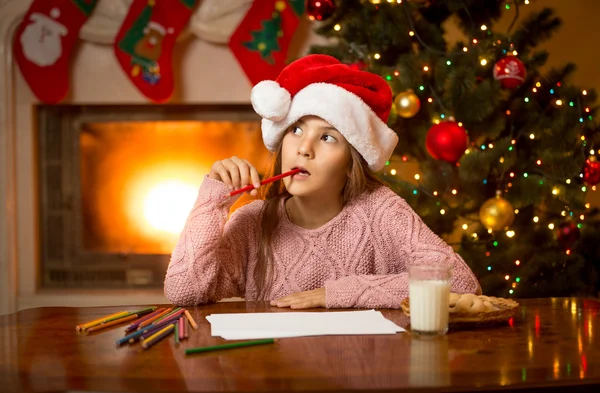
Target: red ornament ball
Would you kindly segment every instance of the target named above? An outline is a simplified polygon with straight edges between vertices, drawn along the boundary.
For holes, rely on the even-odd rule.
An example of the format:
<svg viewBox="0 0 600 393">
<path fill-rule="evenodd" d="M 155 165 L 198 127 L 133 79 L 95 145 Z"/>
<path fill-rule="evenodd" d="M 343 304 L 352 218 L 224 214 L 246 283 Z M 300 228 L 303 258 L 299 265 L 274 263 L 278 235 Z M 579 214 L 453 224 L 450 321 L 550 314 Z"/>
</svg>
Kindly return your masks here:
<svg viewBox="0 0 600 393">
<path fill-rule="evenodd" d="M 444 121 L 431 127 L 428 132 L 426 138 L 426 146 L 427 150 L 432 157 L 438 160 L 443 160 L 452 163 L 456 163 L 464 153 L 468 145 L 468 137 L 465 129 L 453 121 Z"/>
<path fill-rule="evenodd" d="M 565 248 L 569 248 L 579 239 L 580 235 L 580 230 L 574 222 L 570 221 L 567 221 L 560 224 L 557 230 L 556 234 L 557 240 L 561 246 Z"/>
<path fill-rule="evenodd" d="M 600 181 L 600 162 L 597 161 L 595 157 L 590 157 L 586 162 L 583 171 L 583 179 L 585 183 L 592 186 L 598 184 Z"/>
<path fill-rule="evenodd" d="M 335 1 L 331 0 L 306 0 L 306 11 L 308 16 L 310 20 L 314 21 L 315 20 L 322 21 L 326 20 L 332 16 L 336 9 Z"/>
<path fill-rule="evenodd" d="M 522 61 L 516 57 L 512 56 L 508 56 L 499 60 L 494 66 L 493 75 L 496 80 L 499 80 L 504 88 L 513 89 L 523 83 L 526 74 L 525 67 Z"/>
</svg>

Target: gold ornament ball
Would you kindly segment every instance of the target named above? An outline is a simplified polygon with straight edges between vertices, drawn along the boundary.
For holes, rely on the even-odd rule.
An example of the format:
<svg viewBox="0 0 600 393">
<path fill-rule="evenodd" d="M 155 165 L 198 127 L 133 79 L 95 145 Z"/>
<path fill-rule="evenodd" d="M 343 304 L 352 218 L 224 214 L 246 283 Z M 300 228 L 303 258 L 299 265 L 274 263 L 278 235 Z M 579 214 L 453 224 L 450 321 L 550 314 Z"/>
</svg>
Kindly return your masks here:
<svg viewBox="0 0 600 393">
<path fill-rule="evenodd" d="M 514 214 L 514 209 L 510 202 L 499 196 L 489 199 L 482 204 L 479 213 L 480 220 L 484 226 L 489 230 L 498 231 L 503 229 L 509 226 L 513 223 L 515 215 Z"/>
<path fill-rule="evenodd" d="M 420 101 L 417 95 L 411 90 L 407 90 L 407 91 L 399 93 L 394 99 L 394 103 L 396 111 L 401 117 L 406 118 L 410 118 L 414 116 L 419 112 L 420 108 Z"/>
</svg>

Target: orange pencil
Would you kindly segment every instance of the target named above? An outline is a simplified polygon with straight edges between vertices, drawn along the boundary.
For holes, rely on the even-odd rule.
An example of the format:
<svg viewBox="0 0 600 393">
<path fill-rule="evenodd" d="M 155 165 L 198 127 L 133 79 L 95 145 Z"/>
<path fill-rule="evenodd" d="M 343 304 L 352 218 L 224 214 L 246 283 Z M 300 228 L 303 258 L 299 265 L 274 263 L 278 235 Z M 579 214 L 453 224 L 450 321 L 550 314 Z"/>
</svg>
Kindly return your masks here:
<svg viewBox="0 0 600 393">
<path fill-rule="evenodd" d="M 138 329 L 141 329 L 149 325 L 154 321 L 159 318 L 169 313 L 173 310 L 173 307 L 171 307 L 166 310 L 152 318 L 149 319 L 139 324 Z"/>
<path fill-rule="evenodd" d="M 118 319 L 92 327 L 88 329 L 87 328 L 87 332 L 91 332 L 103 329 L 104 328 L 130 321 L 138 318 L 138 317 L 139 316 L 136 314 L 128 316 Z"/>
<path fill-rule="evenodd" d="M 184 312 L 187 317 L 190 324 L 194 330 L 197 330 L 198 327 L 195 321 L 188 310 L 186 308 L 185 312 Z"/>
<path fill-rule="evenodd" d="M 97 325 L 101 323 L 105 320 L 119 315 L 123 315 L 129 313 L 126 311 L 121 311 L 105 316 L 104 316 L 95 320 L 81 324 L 76 326 L 76 330 L 84 330 L 90 327 Z"/>
</svg>

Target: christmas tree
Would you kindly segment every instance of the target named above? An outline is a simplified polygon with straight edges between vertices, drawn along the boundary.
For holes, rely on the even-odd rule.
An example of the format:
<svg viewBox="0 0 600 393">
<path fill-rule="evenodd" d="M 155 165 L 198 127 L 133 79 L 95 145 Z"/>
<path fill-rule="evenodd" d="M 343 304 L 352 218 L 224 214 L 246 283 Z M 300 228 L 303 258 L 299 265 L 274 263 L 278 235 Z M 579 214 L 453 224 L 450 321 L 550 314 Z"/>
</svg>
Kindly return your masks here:
<svg viewBox="0 0 600 393">
<path fill-rule="evenodd" d="M 561 21 L 551 8 L 520 17 L 530 0 L 499 1 L 495 0 L 345 0 L 336 2 L 337 10 L 317 27 L 317 34 L 333 39 L 334 45 L 314 46 L 310 52 L 329 54 L 355 67 L 378 73 L 388 81 L 395 98 L 389 124 L 401 138 L 394 154 L 380 177 L 408 202 L 430 228 L 448 241 L 471 267 L 481 282 L 485 295 L 524 297 L 597 295 L 600 288 L 600 231 L 597 210 L 586 202 L 587 193 L 595 191 L 600 178 L 600 163 L 594 159 L 600 136 L 594 117 L 595 91 L 568 84 L 576 66 L 568 63 L 557 69 L 544 69 L 549 54 L 538 47 L 559 29 Z M 447 43 L 443 27 L 455 22 L 464 36 L 462 42 Z M 505 12 L 512 12 L 514 18 L 507 31 L 495 30 L 494 25 Z M 410 163 L 417 169 L 407 177 Z"/>
</svg>

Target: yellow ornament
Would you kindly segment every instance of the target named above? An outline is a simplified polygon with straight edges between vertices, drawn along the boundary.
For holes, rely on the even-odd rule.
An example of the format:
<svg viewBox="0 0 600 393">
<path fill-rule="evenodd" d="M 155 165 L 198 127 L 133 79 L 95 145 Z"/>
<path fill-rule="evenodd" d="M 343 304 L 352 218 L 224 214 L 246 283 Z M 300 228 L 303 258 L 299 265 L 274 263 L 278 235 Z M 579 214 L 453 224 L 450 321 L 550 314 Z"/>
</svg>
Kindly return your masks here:
<svg viewBox="0 0 600 393">
<path fill-rule="evenodd" d="M 394 100 L 394 104 L 396 111 L 401 117 L 406 118 L 410 118 L 414 116 L 419 112 L 420 106 L 420 101 L 417 95 L 413 92 L 414 91 L 410 89 L 400 93 L 396 96 Z"/>
<path fill-rule="evenodd" d="M 480 220 L 484 226 L 489 230 L 498 231 L 504 229 L 512 224 L 515 218 L 514 209 L 510 202 L 498 195 L 496 197 L 488 199 L 487 201 L 482 204 L 479 213 Z"/>
</svg>

